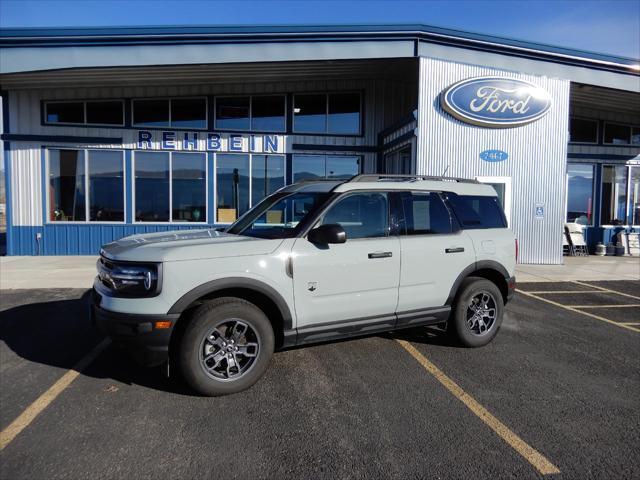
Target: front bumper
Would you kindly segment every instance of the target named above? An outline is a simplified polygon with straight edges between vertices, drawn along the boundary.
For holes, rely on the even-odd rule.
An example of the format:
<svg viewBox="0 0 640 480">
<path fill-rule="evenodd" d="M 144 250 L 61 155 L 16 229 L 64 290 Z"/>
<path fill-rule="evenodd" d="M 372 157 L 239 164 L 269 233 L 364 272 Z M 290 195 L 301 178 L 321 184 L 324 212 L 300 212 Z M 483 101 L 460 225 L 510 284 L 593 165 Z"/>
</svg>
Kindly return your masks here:
<svg viewBox="0 0 640 480">
<path fill-rule="evenodd" d="M 91 318 L 101 332 L 110 337 L 117 343 L 127 348 L 138 363 L 147 366 L 159 365 L 168 359 L 170 338 L 179 314 L 171 314 L 160 315 L 152 314 L 131 314 L 111 311 L 100 307 L 102 296 L 94 289 L 92 293 Z M 157 322 L 171 322 L 169 328 L 157 328 Z"/>
</svg>

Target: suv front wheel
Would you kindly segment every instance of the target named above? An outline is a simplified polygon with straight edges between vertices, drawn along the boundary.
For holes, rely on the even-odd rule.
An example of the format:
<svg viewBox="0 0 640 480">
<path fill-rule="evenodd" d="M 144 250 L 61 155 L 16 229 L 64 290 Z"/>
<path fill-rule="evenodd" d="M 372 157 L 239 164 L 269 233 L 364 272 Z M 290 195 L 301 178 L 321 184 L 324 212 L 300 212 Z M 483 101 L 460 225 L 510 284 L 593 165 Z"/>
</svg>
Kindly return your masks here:
<svg viewBox="0 0 640 480">
<path fill-rule="evenodd" d="M 446 329 L 457 338 L 462 345 L 469 347 L 478 347 L 488 344 L 496 335 L 501 325 L 504 311 L 504 303 L 502 295 L 498 287 L 491 281 L 477 277 L 469 277 L 462 282 Z"/>
<path fill-rule="evenodd" d="M 266 315 L 255 305 L 240 298 L 224 297 L 207 302 L 196 309 L 186 328 L 179 347 L 178 360 L 180 370 L 188 385 L 201 394 L 209 396 L 218 396 L 240 392 L 254 384 L 266 370 L 274 350 L 274 332 Z"/>
</svg>

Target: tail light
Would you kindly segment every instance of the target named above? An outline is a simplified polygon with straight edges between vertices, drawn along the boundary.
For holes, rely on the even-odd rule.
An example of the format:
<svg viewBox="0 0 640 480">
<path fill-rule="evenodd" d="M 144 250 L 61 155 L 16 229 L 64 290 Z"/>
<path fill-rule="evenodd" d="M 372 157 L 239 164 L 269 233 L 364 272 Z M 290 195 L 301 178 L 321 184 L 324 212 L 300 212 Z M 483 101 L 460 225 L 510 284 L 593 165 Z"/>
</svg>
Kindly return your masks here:
<svg viewBox="0 0 640 480">
<path fill-rule="evenodd" d="M 515 257 L 516 263 L 518 260 L 519 248 L 518 241 L 519 240 L 515 239 Z"/>
</svg>

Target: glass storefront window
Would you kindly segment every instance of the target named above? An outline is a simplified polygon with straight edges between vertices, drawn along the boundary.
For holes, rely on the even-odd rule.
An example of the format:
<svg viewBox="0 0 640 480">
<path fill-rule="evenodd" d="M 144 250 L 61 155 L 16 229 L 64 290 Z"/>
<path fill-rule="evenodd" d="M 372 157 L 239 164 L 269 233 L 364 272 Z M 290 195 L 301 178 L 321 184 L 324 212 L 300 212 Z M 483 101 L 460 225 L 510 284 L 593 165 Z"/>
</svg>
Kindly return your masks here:
<svg viewBox="0 0 640 480">
<path fill-rule="evenodd" d="M 49 150 L 49 221 L 86 221 L 86 194 L 85 171 L 84 150 Z"/>
<path fill-rule="evenodd" d="M 205 129 L 207 125 L 206 102 L 205 98 L 175 98 L 171 100 L 170 119 L 171 126 L 181 128 Z"/>
<path fill-rule="evenodd" d="M 252 155 L 251 161 L 252 165 L 251 167 L 252 181 L 251 201 L 252 205 L 256 205 L 264 198 L 284 186 L 285 180 L 285 160 L 284 156 L 274 155 Z"/>
<path fill-rule="evenodd" d="M 586 225 L 593 225 L 594 180 L 594 164 L 586 164 L 570 163 L 567 167 L 568 180 L 567 205 L 566 221 L 570 223 L 574 222 Z"/>
<path fill-rule="evenodd" d="M 294 100 L 294 131 L 301 133 L 325 133 L 327 122 L 327 99 L 325 94 L 305 94 L 303 95 L 295 95 Z"/>
<path fill-rule="evenodd" d="M 250 160 L 249 155 L 233 154 L 216 154 L 216 222 L 221 223 L 230 223 L 234 221 L 248 210 L 250 205 L 249 191 Z"/>
<path fill-rule="evenodd" d="M 640 166 L 629 166 L 630 173 L 629 210 L 630 219 L 629 224 L 636 226 L 640 226 Z"/>
<path fill-rule="evenodd" d="M 360 156 L 336 155 L 293 155 L 293 183 L 304 180 L 311 180 L 331 178 L 342 179 L 347 179 L 360 173 Z"/>
<path fill-rule="evenodd" d="M 601 224 L 606 225 L 618 225 L 625 224 L 626 220 L 627 196 L 627 167 L 622 165 L 618 166 L 608 165 L 602 166 L 602 190 L 601 213 Z"/>
<path fill-rule="evenodd" d="M 169 104 L 167 99 L 146 99 L 144 100 L 133 100 L 133 124 L 141 126 L 169 126 Z"/>
<path fill-rule="evenodd" d="M 640 145 L 640 127 L 633 127 L 632 129 L 631 144 L 636 145 Z"/>
<path fill-rule="evenodd" d="M 170 158 L 168 152 L 135 152 L 135 220 L 142 222 L 168 222 L 170 217 L 169 206 L 169 196 Z"/>
<path fill-rule="evenodd" d="M 332 93 L 330 94 L 295 94 L 294 99 L 294 119 L 293 128 L 296 133 L 324 133 L 340 135 L 356 135 L 360 133 L 361 97 L 360 93 Z"/>
<path fill-rule="evenodd" d="M 46 104 L 46 123 L 82 124 L 85 122 L 84 113 L 84 102 L 52 102 Z"/>
<path fill-rule="evenodd" d="M 630 143 L 631 128 L 629 125 L 625 125 L 610 123 L 606 123 L 605 126 L 604 139 L 604 143 L 609 144 L 621 145 L 625 145 Z"/>
<path fill-rule="evenodd" d="M 206 222 L 206 153 L 172 153 L 171 159 L 172 175 L 172 189 L 171 193 L 172 201 L 172 222 Z"/>
<path fill-rule="evenodd" d="M 87 124 L 106 125 L 124 125 L 124 106 L 123 101 L 117 100 L 115 101 L 90 101 L 86 102 L 86 120 Z"/>
<path fill-rule="evenodd" d="M 269 95 L 267 96 L 253 96 L 251 99 L 251 129 L 254 131 L 262 131 L 281 132 L 286 130 L 285 113 L 285 97 L 282 95 Z"/>
<path fill-rule="evenodd" d="M 355 135 L 360 133 L 360 95 L 352 93 L 337 93 L 329 95 L 328 110 L 329 110 L 328 123 L 328 133 L 337 134 L 350 134 Z"/>
<path fill-rule="evenodd" d="M 216 97 L 216 128 L 228 130 L 250 130 L 250 97 Z"/>
<path fill-rule="evenodd" d="M 573 143 L 598 143 L 598 121 L 596 120 L 578 118 L 574 117 L 570 117 L 569 127 L 570 135 L 569 141 Z"/>
<path fill-rule="evenodd" d="M 120 222 L 124 221 L 124 184 L 123 155 L 121 151 L 98 150 L 100 151 L 88 151 L 89 195 L 89 220 L 101 222 L 111 221 Z"/>
</svg>

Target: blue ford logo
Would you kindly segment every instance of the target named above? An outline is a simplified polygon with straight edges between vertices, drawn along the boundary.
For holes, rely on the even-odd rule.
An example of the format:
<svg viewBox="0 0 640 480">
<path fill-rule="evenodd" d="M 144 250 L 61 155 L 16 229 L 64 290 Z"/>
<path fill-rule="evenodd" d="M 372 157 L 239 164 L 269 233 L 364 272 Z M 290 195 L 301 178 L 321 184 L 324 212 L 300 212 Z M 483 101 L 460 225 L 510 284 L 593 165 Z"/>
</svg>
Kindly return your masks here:
<svg viewBox="0 0 640 480">
<path fill-rule="evenodd" d="M 480 153 L 479 156 L 482 160 L 489 162 L 499 162 L 504 161 L 508 159 L 508 155 L 506 152 L 499 150 L 485 150 Z"/>
<path fill-rule="evenodd" d="M 461 121 L 475 125 L 498 128 L 516 127 L 535 121 L 545 115 L 552 105 L 552 99 L 546 90 L 534 84 L 520 80 L 500 77 L 478 77 L 457 82 L 443 92 L 441 100 L 442 107 L 449 113 Z"/>
</svg>

